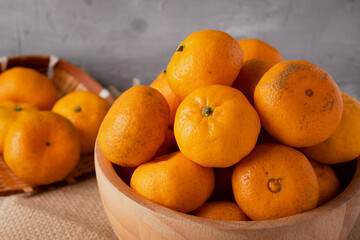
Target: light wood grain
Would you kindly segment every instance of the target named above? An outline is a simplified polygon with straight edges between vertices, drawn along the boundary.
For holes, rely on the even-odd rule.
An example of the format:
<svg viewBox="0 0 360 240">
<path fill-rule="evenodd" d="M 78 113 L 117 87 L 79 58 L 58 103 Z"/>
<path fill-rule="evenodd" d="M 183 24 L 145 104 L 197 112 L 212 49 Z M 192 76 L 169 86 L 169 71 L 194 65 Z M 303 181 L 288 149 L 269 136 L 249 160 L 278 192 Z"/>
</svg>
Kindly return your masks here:
<svg viewBox="0 0 360 240">
<path fill-rule="evenodd" d="M 117 175 L 111 163 L 106 159 L 96 144 L 95 151 L 95 167 L 100 194 L 105 211 L 112 226 L 119 239 L 207 239 L 220 239 L 224 240 L 241 239 L 325 239 L 346 239 L 352 228 L 360 212 L 360 168 L 359 159 L 355 161 L 356 171 L 350 184 L 341 194 L 331 201 L 311 211 L 289 217 L 272 220 L 240 222 L 222 221 L 211 220 L 177 212 L 154 203 L 140 196 L 125 184 Z"/>
</svg>

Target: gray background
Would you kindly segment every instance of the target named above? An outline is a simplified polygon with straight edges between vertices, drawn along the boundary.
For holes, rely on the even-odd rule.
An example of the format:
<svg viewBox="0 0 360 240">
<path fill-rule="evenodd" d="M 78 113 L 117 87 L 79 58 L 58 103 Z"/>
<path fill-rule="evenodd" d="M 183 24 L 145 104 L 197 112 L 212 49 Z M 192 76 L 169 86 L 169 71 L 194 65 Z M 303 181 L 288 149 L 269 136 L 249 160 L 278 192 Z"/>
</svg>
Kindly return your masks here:
<svg viewBox="0 0 360 240">
<path fill-rule="evenodd" d="M 199 0 L 173 1 L 151 0 L 0 0 L 0 56 L 7 56 L 23 54 L 54 54 L 83 68 L 105 86 L 111 84 L 122 90 L 131 86 L 133 77 L 139 78 L 143 84 L 148 84 L 165 68 L 178 44 L 192 32 L 204 29 L 217 29 L 225 31 L 237 38 L 259 38 L 268 42 L 280 50 L 286 60 L 300 59 L 311 61 L 327 70 L 343 90 L 359 98 L 360 92 L 360 0 L 354 0 L 246 0 L 239 1 L 231 0 Z"/>
</svg>

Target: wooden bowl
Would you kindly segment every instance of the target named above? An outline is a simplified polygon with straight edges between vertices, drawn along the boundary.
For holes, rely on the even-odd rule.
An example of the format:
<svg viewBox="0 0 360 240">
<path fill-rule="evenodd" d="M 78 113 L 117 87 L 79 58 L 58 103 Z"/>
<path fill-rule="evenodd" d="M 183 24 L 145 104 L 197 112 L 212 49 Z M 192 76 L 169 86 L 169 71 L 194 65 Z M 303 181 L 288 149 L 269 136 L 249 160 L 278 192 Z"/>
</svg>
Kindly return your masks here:
<svg viewBox="0 0 360 240">
<path fill-rule="evenodd" d="M 119 239 L 194 239 L 200 240 L 217 239 L 221 240 L 232 239 L 325 239 L 346 239 L 350 232 L 360 212 L 360 158 L 344 165 L 339 166 L 338 170 L 346 176 L 350 176 L 351 181 L 343 192 L 329 202 L 317 208 L 307 212 L 288 217 L 273 220 L 257 221 L 225 221 L 211 220 L 177 212 L 152 202 L 140 196 L 121 180 L 114 169 L 112 163 L 108 161 L 96 143 L 95 150 L 95 167 L 98 185 L 102 202 L 108 218 L 115 232 Z M 346 178 L 340 174 L 340 178 L 346 182 Z"/>
<path fill-rule="evenodd" d="M 85 72 L 72 64 L 57 57 L 53 56 L 31 55 L 26 56 L 0 57 L 0 73 L 13 67 L 25 67 L 34 69 L 48 76 L 50 80 L 54 83 L 59 98 L 66 94 L 74 91 L 85 90 L 93 91 L 106 99 L 109 103 L 113 103 L 114 99 L 110 94 L 108 90 L 104 89 L 98 82 Z M 32 193 L 41 190 L 46 190 L 58 187 L 64 185 L 76 182 L 93 174 L 94 168 L 93 154 L 87 154 L 85 155 L 81 155 L 79 162 L 75 168 L 64 181 L 44 186 L 37 186 L 27 183 L 15 176 L 5 163 L 0 154 L 0 196 L 4 196 L 22 192 Z"/>
</svg>

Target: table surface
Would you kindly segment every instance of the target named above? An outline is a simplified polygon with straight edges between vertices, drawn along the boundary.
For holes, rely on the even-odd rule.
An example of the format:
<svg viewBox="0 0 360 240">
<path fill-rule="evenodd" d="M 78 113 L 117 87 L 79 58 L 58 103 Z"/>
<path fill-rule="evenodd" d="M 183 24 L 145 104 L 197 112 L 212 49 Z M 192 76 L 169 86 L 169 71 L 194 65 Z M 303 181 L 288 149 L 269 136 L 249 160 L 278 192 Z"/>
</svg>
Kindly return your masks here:
<svg viewBox="0 0 360 240">
<path fill-rule="evenodd" d="M 8 231 L 4 232 L 9 236 L 4 239 L 13 239 L 16 234 L 15 239 L 33 239 L 33 235 L 42 236 L 53 233 L 58 236 L 60 233 L 69 235 L 68 239 L 84 239 L 84 236 L 76 238 L 74 235 L 86 232 L 93 234 L 98 234 L 102 235 L 107 239 L 114 239 L 112 230 L 106 218 L 104 210 L 102 206 L 95 175 L 82 181 L 52 190 L 33 195 L 21 194 L 10 197 L 0 198 L 0 200 L 7 199 L 3 203 L 0 213 L 0 220 Z M 357 219 L 356 227 L 352 232 L 348 240 L 360 239 L 360 218 Z M 90 239 L 101 239 L 99 237 Z M 56 225 L 59 228 L 52 228 Z M 71 228 L 66 227 L 71 225 Z M 58 229 L 64 230 L 63 232 Z"/>
</svg>

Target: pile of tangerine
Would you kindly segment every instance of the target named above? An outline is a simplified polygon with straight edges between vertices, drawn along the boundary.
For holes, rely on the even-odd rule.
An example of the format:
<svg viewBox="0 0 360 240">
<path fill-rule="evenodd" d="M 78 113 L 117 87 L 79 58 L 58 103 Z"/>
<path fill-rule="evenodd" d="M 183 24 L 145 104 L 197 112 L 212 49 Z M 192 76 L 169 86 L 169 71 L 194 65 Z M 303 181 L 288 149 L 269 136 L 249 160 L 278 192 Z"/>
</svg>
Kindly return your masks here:
<svg viewBox="0 0 360 240">
<path fill-rule="evenodd" d="M 150 86 L 135 86 L 123 93 L 112 106 L 101 125 L 98 135 L 99 146 L 107 159 L 116 164 L 119 176 L 139 194 L 152 201 L 177 211 L 220 220 L 260 220 L 281 218 L 307 211 L 330 200 L 342 190 L 339 180 L 329 164 L 351 161 L 360 155 L 360 105 L 355 99 L 341 91 L 328 73 L 318 66 L 306 61 L 284 61 L 278 50 L 263 41 L 255 39 L 236 40 L 225 32 L 213 30 L 205 30 L 190 34 L 178 47 L 167 67 Z"/>
<path fill-rule="evenodd" d="M 100 125 L 110 106 L 107 101 L 91 91 L 80 91 L 72 92 L 58 99 L 58 95 L 55 85 L 48 77 L 34 69 L 22 67 L 14 67 L 0 73 L 0 152 L 3 156 L 5 162 L 12 172 L 19 178 L 33 185 L 45 185 L 60 181 L 66 178 L 75 167 L 80 159 L 80 154 L 89 154 L 93 152 L 97 134 Z"/>
</svg>

